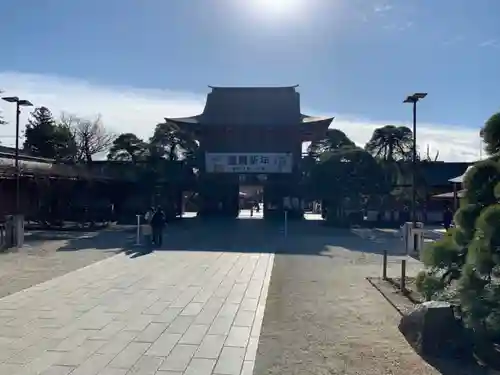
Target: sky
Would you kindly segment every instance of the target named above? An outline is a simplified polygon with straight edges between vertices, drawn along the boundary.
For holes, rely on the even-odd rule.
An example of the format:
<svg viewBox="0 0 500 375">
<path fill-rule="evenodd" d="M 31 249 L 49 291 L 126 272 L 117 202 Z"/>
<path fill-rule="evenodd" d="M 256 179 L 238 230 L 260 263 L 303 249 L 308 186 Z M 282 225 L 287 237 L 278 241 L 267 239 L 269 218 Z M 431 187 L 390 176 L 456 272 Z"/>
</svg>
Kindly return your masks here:
<svg viewBox="0 0 500 375">
<path fill-rule="evenodd" d="M 386 124 L 411 125 L 411 106 L 402 104 L 403 98 L 415 92 L 428 92 L 428 97 L 418 104 L 417 143 L 424 152 L 428 145 L 432 156 L 438 151 L 440 161 L 473 161 L 480 155 L 479 129 L 492 114 L 500 110 L 500 93 L 497 89 L 500 78 L 500 25 L 497 21 L 500 5 L 498 0 L 282 0 L 24 0 L 21 6 L 15 1 L 0 1 L 0 33 L 3 37 L 0 51 L 0 89 L 5 91 L 3 95 L 15 95 L 31 101 L 36 106 L 48 106 L 57 117 L 63 111 L 86 117 L 100 116 L 106 127 L 117 133 L 132 132 L 147 139 L 156 125 L 166 117 L 196 115 L 202 110 L 209 85 L 234 86 L 275 86 L 299 84 L 303 112 L 312 115 L 329 115 L 337 117 L 331 126 L 341 129 L 358 144 L 364 145 L 375 128 Z M 7 145 L 14 143 L 14 108 L 2 100 L 0 110 L 9 123 L 0 128 L 0 142 Z M 25 108 L 21 117 L 23 128 L 30 110 Z"/>
</svg>

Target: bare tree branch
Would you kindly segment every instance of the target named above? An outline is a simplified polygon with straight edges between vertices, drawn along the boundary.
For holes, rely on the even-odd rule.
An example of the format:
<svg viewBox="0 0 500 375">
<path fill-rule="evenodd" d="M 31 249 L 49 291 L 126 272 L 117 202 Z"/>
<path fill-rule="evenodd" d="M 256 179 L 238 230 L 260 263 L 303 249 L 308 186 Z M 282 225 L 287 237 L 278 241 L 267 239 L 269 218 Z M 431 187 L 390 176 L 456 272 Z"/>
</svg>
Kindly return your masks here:
<svg viewBox="0 0 500 375">
<path fill-rule="evenodd" d="M 77 149 L 76 152 L 76 161 L 92 162 L 92 157 L 96 154 L 106 151 L 111 147 L 115 137 L 115 135 L 107 131 L 103 125 L 100 116 L 92 120 L 81 118 L 74 115 L 62 113 L 60 121 L 61 125 L 67 126 L 71 131 L 75 140 Z"/>
</svg>

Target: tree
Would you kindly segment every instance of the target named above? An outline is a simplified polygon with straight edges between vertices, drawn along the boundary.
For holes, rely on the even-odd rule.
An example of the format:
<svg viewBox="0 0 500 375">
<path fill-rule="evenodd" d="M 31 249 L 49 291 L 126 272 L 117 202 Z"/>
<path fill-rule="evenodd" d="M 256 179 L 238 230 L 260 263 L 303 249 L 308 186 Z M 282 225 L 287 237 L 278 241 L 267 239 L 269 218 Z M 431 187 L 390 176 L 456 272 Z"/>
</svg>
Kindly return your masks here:
<svg viewBox="0 0 500 375">
<path fill-rule="evenodd" d="M 113 160 L 130 161 L 135 163 L 146 156 L 148 149 L 148 145 L 142 140 L 132 133 L 123 133 L 116 138 L 113 142 L 108 154 L 108 160 Z"/>
<path fill-rule="evenodd" d="M 382 171 L 378 162 L 368 153 L 362 149 L 357 147 L 342 147 L 321 154 L 317 163 L 311 170 L 309 180 L 309 191 L 316 197 L 323 200 L 324 205 L 327 209 L 328 214 L 327 219 L 331 221 L 344 218 L 343 209 L 359 210 L 364 203 L 366 196 L 380 193 L 384 183 Z"/>
<path fill-rule="evenodd" d="M 69 129 L 70 129 L 76 144 L 76 150 L 75 161 L 91 163 L 94 155 L 105 151 L 109 149 L 113 143 L 115 136 L 106 130 L 101 121 L 100 116 L 93 120 L 84 119 L 73 115 L 63 114 L 60 119 L 60 123 Z"/>
<path fill-rule="evenodd" d="M 314 158 L 318 158 L 323 153 L 341 149 L 346 148 L 352 148 L 356 147 L 355 143 L 350 139 L 349 139 L 345 133 L 340 130 L 336 129 L 328 129 L 327 132 L 326 137 L 320 140 L 311 142 L 308 148 L 308 155 Z"/>
<path fill-rule="evenodd" d="M 412 132 L 408 127 L 402 126 L 387 125 L 383 127 L 375 129 L 371 138 L 365 146 L 365 150 L 375 157 L 389 162 L 401 160 L 411 160 L 411 153 L 413 146 L 413 137 Z"/>
<path fill-rule="evenodd" d="M 500 112 L 491 116 L 486 122 L 480 133 L 484 143 L 486 152 L 491 155 L 498 155 L 500 151 Z"/>
<path fill-rule="evenodd" d="M 180 127 L 173 123 L 169 122 L 161 123 L 156 126 L 154 133 L 150 140 L 150 143 L 156 153 L 161 153 L 164 158 L 171 161 L 188 158 L 193 156 L 198 148 L 198 145 L 192 136 L 192 135 L 182 130 Z"/>
<path fill-rule="evenodd" d="M 465 195 L 460 204 L 460 208 L 455 215 L 456 228 L 441 240 L 424 249 L 423 260 L 426 268 L 419 276 L 421 289 L 430 284 L 431 279 L 441 282 L 436 289 L 426 293 L 428 298 L 440 298 L 449 299 L 460 305 L 464 321 L 473 332 L 483 338 L 499 340 L 500 336 L 500 174 L 500 164 L 496 161 L 488 160 L 477 164 L 467 172 L 464 181 Z"/>
<path fill-rule="evenodd" d="M 56 124 L 51 112 L 47 107 L 39 107 L 33 111 L 25 130 L 25 134 L 24 149 L 34 156 L 49 158 L 59 160 L 71 159 L 75 151 L 75 143 L 72 134 L 66 126 Z"/>
</svg>

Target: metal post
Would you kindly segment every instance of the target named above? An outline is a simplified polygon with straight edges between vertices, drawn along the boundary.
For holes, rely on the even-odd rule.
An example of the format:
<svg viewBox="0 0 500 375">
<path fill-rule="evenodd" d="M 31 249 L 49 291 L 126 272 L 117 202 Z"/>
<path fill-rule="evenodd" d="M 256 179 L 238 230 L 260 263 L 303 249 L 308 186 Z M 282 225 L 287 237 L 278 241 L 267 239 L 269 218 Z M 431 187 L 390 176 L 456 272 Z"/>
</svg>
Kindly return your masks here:
<svg viewBox="0 0 500 375">
<path fill-rule="evenodd" d="M 15 212 L 18 216 L 20 213 L 20 179 L 19 156 L 19 138 L 20 116 L 20 105 L 19 100 L 16 103 L 16 123 L 15 146 L 15 181 L 16 185 L 15 192 Z"/>
<path fill-rule="evenodd" d="M 417 197 L 416 180 L 417 151 L 416 138 L 416 131 L 417 131 L 416 127 L 417 105 L 417 100 L 414 100 L 413 105 L 413 138 L 412 171 L 412 225 L 413 229 L 417 228 L 416 205 L 416 195 Z M 413 239 L 413 249 L 415 253 L 417 250 L 416 244 Z"/>
<path fill-rule="evenodd" d="M 140 245 L 141 244 L 140 237 L 140 227 L 141 215 L 136 215 L 137 217 L 137 221 L 136 238 L 136 245 Z"/>
<path fill-rule="evenodd" d="M 382 276 L 383 280 L 387 280 L 387 250 L 384 250 L 383 253 L 383 263 Z"/>
<path fill-rule="evenodd" d="M 406 259 L 403 259 L 401 263 L 401 272 L 400 285 L 400 289 L 401 293 L 406 293 Z"/>
<path fill-rule="evenodd" d="M 288 210 L 284 210 L 284 235 L 286 239 L 288 232 Z"/>
</svg>

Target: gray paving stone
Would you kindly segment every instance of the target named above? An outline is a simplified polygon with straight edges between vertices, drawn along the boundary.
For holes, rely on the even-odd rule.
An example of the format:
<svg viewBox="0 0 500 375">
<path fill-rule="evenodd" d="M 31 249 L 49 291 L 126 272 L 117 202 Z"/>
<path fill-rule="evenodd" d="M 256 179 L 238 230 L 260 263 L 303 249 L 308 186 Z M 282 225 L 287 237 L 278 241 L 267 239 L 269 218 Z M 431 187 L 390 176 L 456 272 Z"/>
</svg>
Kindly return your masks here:
<svg viewBox="0 0 500 375">
<path fill-rule="evenodd" d="M 256 314 L 252 328 L 251 335 L 253 337 L 258 337 L 260 334 L 262 326 L 263 320 L 263 314 L 259 314 L 257 311 L 257 314 Z"/>
<path fill-rule="evenodd" d="M 168 324 L 164 323 L 160 323 L 152 322 L 141 332 L 140 332 L 134 340 L 134 341 L 141 342 L 147 342 L 152 343 L 158 339 L 163 332 L 167 329 L 168 325 Z"/>
<path fill-rule="evenodd" d="M 227 375 L 239 375 L 242 369 L 245 353 L 245 348 L 228 347 L 224 347 L 217 361 L 216 366 L 214 370 L 214 374 Z"/>
<path fill-rule="evenodd" d="M 258 298 L 249 298 L 245 297 L 242 301 L 240 307 L 241 310 L 248 311 L 255 311 L 257 310 L 258 302 L 259 302 Z"/>
<path fill-rule="evenodd" d="M 152 345 L 145 354 L 152 356 L 161 356 L 165 357 L 169 355 L 171 351 L 175 346 L 182 336 L 181 334 L 164 332 Z"/>
<path fill-rule="evenodd" d="M 233 325 L 238 326 L 252 327 L 255 315 L 255 312 L 242 310 L 240 309 L 236 315 Z"/>
<path fill-rule="evenodd" d="M 184 344 L 200 344 L 205 336 L 209 328 L 209 325 L 200 325 L 192 324 L 185 333 L 182 337 L 179 343 Z"/>
<path fill-rule="evenodd" d="M 98 349 L 98 353 L 105 354 L 113 354 L 117 355 L 119 353 L 126 347 L 127 347 L 129 343 L 133 341 L 137 334 L 136 332 L 126 331 L 121 331 L 110 339 L 105 342 L 107 343 Z"/>
<path fill-rule="evenodd" d="M 194 297 L 201 289 L 201 287 L 190 287 L 182 293 L 176 300 L 172 302 L 170 306 L 173 307 L 179 307 L 184 308 L 191 302 Z"/>
<path fill-rule="evenodd" d="M 241 375 L 253 375 L 254 366 L 255 362 L 254 360 L 245 360 L 243 364 L 243 369 L 242 367 Z"/>
<path fill-rule="evenodd" d="M 75 368 L 76 367 L 54 365 L 48 368 L 40 374 L 43 375 L 69 375 Z"/>
<path fill-rule="evenodd" d="M 108 340 L 110 339 L 125 328 L 126 324 L 125 322 L 121 321 L 112 321 L 100 330 L 97 332 L 88 336 L 89 339 L 102 340 Z"/>
<path fill-rule="evenodd" d="M 195 355 L 196 358 L 214 359 L 218 358 L 219 355 L 222 349 L 227 336 L 223 335 L 209 335 L 211 334 L 205 336 Z"/>
<path fill-rule="evenodd" d="M 184 373 L 184 375 L 211 375 L 216 363 L 216 360 L 212 359 L 197 358 L 193 358 L 189 364 L 187 368 Z"/>
<path fill-rule="evenodd" d="M 60 342 L 61 343 L 52 349 L 58 351 L 71 351 L 77 348 L 86 341 L 89 336 L 94 335 L 94 331 L 77 330 L 69 336 Z"/>
<path fill-rule="evenodd" d="M 184 308 L 180 315 L 183 316 L 194 316 L 198 315 L 201 311 L 203 307 L 204 304 L 199 302 L 191 302 Z"/>
<path fill-rule="evenodd" d="M 194 324 L 203 324 L 208 325 L 212 324 L 217 315 L 218 315 L 220 307 L 218 308 L 208 308 L 210 309 L 205 308 L 197 315 L 195 319 Z"/>
<path fill-rule="evenodd" d="M 105 367 L 105 368 L 101 370 L 98 374 L 99 375 L 128 375 L 128 370 L 126 369 L 121 369 Z"/>
<path fill-rule="evenodd" d="M 42 352 L 43 354 L 43 349 L 41 349 L 37 346 L 31 346 L 29 347 L 24 349 L 15 353 L 15 354 L 11 356 L 5 361 L 6 363 L 15 364 L 25 365 L 31 362 L 37 358 Z"/>
<path fill-rule="evenodd" d="M 127 375 L 155 375 L 158 369 L 164 360 L 163 358 L 150 356 L 145 355 L 140 358 L 127 373 Z"/>
<path fill-rule="evenodd" d="M 21 371 L 23 367 L 22 365 L 12 364 L 7 364 L 3 363 L 5 364 L 0 364 L 0 374 L 17 374 Z"/>
<path fill-rule="evenodd" d="M 41 353 L 41 355 L 27 365 L 23 366 L 22 371 L 15 374 L 19 375 L 24 375 L 39 374 L 51 367 L 57 360 L 61 354 L 60 352 L 55 352 L 48 351 Z"/>
<path fill-rule="evenodd" d="M 149 307 L 142 311 L 142 314 L 151 315 L 159 315 L 169 307 L 170 303 L 171 302 L 165 301 L 156 301 Z"/>
<path fill-rule="evenodd" d="M 190 316 L 178 316 L 169 326 L 167 330 L 168 333 L 173 333 L 184 334 L 187 330 L 194 320 L 194 317 Z"/>
<path fill-rule="evenodd" d="M 238 303 L 226 302 L 222 307 L 220 311 L 218 316 L 235 318 L 234 317 L 236 316 L 238 309 L 239 311 L 240 304 Z"/>
<path fill-rule="evenodd" d="M 251 328 L 247 327 L 233 326 L 230 330 L 228 337 L 225 343 L 225 346 L 229 346 L 240 347 L 246 348 L 248 344 L 251 332 Z"/>
<path fill-rule="evenodd" d="M 255 337 L 250 337 L 245 356 L 245 361 L 255 361 L 258 348 L 259 340 L 259 338 Z"/>
<path fill-rule="evenodd" d="M 127 323 L 126 327 L 123 329 L 126 331 L 143 331 L 153 320 L 153 316 L 151 315 L 140 315 L 142 314 L 136 315 L 135 314 L 132 316 L 130 316 L 123 318 L 126 319 Z"/>
<path fill-rule="evenodd" d="M 158 315 L 153 316 L 152 322 L 166 323 L 170 323 L 175 320 L 175 318 L 179 315 L 182 310 L 182 308 L 176 307 L 169 307 L 160 314 Z"/>
<path fill-rule="evenodd" d="M 199 346 L 193 345 L 189 345 L 179 344 L 175 346 L 166 359 L 161 365 L 160 368 L 161 370 L 176 371 L 182 372 L 186 369 L 188 365 L 195 353 Z"/>
<path fill-rule="evenodd" d="M 109 365 L 109 367 L 118 368 L 131 368 L 138 360 L 149 348 L 152 344 L 148 343 L 132 342 L 114 358 Z"/>
<path fill-rule="evenodd" d="M 96 353 L 91 356 L 71 373 L 71 375 L 98 375 L 106 366 L 113 358 L 113 355 L 107 354 L 100 354 Z"/>
<path fill-rule="evenodd" d="M 102 347 L 106 343 L 105 341 L 91 340 L 87 340 L 75 349 L 69 352 L 64 353 L 56 360 L 55 364 L 61 365 L 74 366 L 78 366 L 84 362 L 88 358 Z"/>
<path fill-rule="evenodd" d="M 247 290 L 248 284 L 246 283 L 239 283 L 235 284 L 228 297 L 227 301 L 230 303 L 236 303 L 240 304 L 245 294 L 246 288 Z"/>
<path fill-rule="evenodd" d="M 7 346 L 3 346 L 3 344 L 0 348 L 0 363 L 5 362 L 6 360 L 20 352 L 20 349 L 14 348 L 10 348 Z"/>
<path fill-rule="evenodd" d="M 222 316 L 218 316 L 214 321 L 210 328 L 208 333 L 210 334 L 217 335 L 228 335 L 234 319 L 233 318 L 233 317 Z"/>
</svg>

